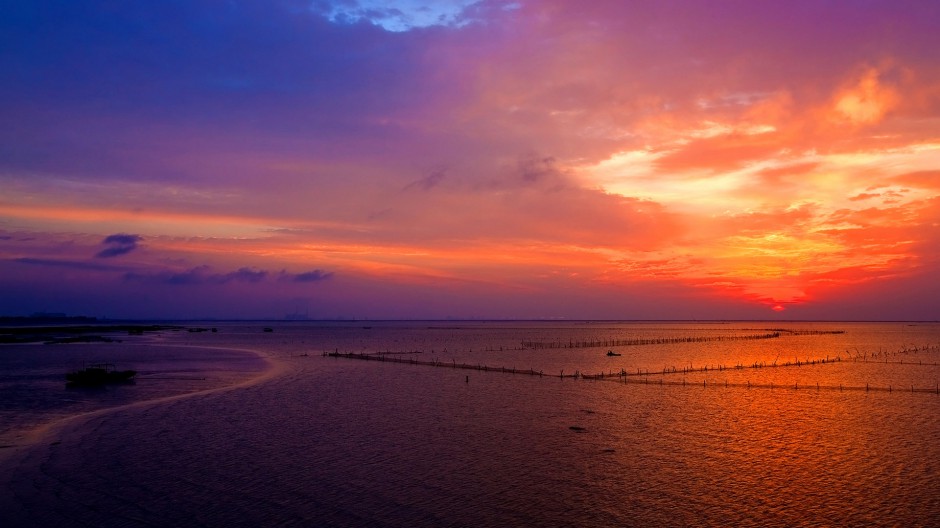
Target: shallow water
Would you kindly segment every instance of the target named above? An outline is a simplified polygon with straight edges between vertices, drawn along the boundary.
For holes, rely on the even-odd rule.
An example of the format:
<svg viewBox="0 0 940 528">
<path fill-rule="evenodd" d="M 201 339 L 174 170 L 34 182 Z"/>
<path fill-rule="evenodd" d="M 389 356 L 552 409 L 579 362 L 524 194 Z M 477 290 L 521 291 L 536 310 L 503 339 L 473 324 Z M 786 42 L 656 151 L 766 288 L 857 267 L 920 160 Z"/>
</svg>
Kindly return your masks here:
<svg viewBox="0 0 940 528">
<path fill-rule="evenodd" d="M 171 336 L 178 344 L 171 345 L 164 342 L 165 337 L 127 340 L 119 343 L 56 345 L 7 345 L 0 347 L 0 446 L 18 445 L 33 428 L 76 414 L 181 394 L 196 392 L 227 385 L 257 374 L 266 366 L 256 353 L 246 350 L 189 346 L 184 336 Z M 119 370 L 132 369 L 139 372 L 132 383 L 93 387 L 70 387 L 65 384 L 65 373 L 96 363 L 113 363 Z"/>
<path fill-rule="evenodd" d="M 845 330 L 844 334 L 807 335 L 773 339 L 591 348 L 520 350 L 522 341 L 614 340 L 640 336 L 750 335 L 781 324 L 527 323 L 365 323 L 351 324 L 293 323 L 277 325 L 271 334 L 247 324 L 220 326 L 218 334 L 166 334 L 160 343 L 173 347 L 207 346 L 262 350 L 284 366 L 284 373 L 263 383 L 96 415 L 17 455 L 1 504 L 7 526 L 269 525 L 362 526 L 802 526 L 930 526 L 940 515 L 940 395 L 926 391 L 938 380 L 938 325 L 816 323 L 788 324 L 789 329 Z M 646 384 L 535 376 L 323 357 L 329 351 L 372 353 L 549 372 L 660 371 Z M 788 366 L 661 374 L 666 367 L 768 363 Z M 825 387 L 889 387 L 893 390 L 815 390 L 816 382 Z M 222 355 L 204 371 L 225 371 L 228 359 Z M 805 365 L 802 360 L 842 357 L 841 361 Z M 687 384 L 657 384 L 658 379 L 686 380 Z M 191 348 L 210 360 L 208 348 Z M 894 389 L 912 384 L 919 392 Z M 609 348 L 623 356 L 606 357 Z"/>
</svg>

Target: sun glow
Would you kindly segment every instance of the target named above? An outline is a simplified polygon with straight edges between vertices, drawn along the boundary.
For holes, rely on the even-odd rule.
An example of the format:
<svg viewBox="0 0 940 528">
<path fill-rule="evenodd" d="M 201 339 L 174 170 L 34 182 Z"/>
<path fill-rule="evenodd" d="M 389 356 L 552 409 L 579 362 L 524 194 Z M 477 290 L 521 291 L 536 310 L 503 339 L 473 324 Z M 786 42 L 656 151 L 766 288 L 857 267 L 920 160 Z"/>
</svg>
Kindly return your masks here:
<svg viewBox="0 0 940 528">
<path fill-rule="evenodd" d="M 787 154 L 783 157 L 754 159 L 728 170 L 693 167 L 678 170 L 664 167 L 660 162 L 698 140 L 716 141 L 742 131 L 732 126 L 715 123 L 687 134 L 688 140 L 675 142 L 669 147 L 621 151 L 597 163 L 573 167 L 573 172 L 607 192 L 653 200 L 682 215 L 687 226 L 686 242 L 675 246 L 672 251 L 700 257 L 688 269 L 670 260 L 667 276 L 692 283 L 709 284 L 753 298 L 767 299 L 774 308 L 805 301 L 809 284 L 831 284 L 839 269 L 902 270 L 913 257 L 911 244 L 899 244 L 895 239 L 864 237 L 865 229 L 875 226 L 894 229 L 917 226 L 929 200 L 937 196 L 936 186 L 897 185 L 893 180 L 905 174 L 928 170 L 939 165 L 938 144 L 931 142 L 823 154 L 810 148 L 797 155 L 783 144 L 774 151 Z M 868 77 L 840 96 L 838 108 L 855 122 L 864 125 L 881 119 L 896 102 L 894 92 L 878 85 L 875 79 Z M 751 128 L 754 135 L 776 133 L 776 127 Z M 706 277 L 723 277 L 732 282 L 709 282 Z M 642 269 L 633 264 L 632 274 Z"/>
</svg>

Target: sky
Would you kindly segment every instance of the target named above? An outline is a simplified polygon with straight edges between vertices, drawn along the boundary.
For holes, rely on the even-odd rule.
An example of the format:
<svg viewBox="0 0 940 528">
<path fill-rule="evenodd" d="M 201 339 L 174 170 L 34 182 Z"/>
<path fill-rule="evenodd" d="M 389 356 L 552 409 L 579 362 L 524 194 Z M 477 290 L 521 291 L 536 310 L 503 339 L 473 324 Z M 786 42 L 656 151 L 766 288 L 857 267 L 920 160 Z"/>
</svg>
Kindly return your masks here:
<svg viewBox="0 0 940 528">
<path fill-rule="evenodd" d="M 297 313 L 313 319 L 602 319 L 937 320 L 940 305 L 940 2 L 900 0 L 814 1 L 402 0 L 194 0 L 140 1 L 5 0 L 0 12 L 0 316 L 52 312 L 111 318 L 280 318 Z"/>
</svg>

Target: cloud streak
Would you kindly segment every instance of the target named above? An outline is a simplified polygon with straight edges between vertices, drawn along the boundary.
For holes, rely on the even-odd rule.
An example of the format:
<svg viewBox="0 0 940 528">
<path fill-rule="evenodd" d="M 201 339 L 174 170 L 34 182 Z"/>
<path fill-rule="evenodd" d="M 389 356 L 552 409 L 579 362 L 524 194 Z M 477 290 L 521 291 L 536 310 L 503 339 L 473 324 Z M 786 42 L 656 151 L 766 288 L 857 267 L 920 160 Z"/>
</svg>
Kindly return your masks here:
<svg viewBox="0 0 940 528">
<path fill-rule="evenodd" d="M 106 272 L 123 271 L 127 269 L 126 267 L 109 265 L 92 262 L 88 262 L 64 260 L 26 257 L 12 259 L 13 262 L 32 266 L 36 266 L 84 271 L 97 271 Z"/>
<path fill-rule="evenodd" d="M 284 280 L 301 283 L 309 283 L 322 281 L 330 279 L 334 275 L 330 272 L 326 272 L 319 270 L 312 270 L 314 271 L 304 272 L 296 274 L 291 274 L 283 272 L 281 276 Z"/>
<path fill-rule="evenodd" d="M 254 268 L 245 267 L 226 273 L 215 272 L 212 267 L 207 265 L 203 265 L 180 271 L 138 271 L 125 273 L 123 277 L 125 282 L 175 286 L 190 286 L 240 284 L 259 284 L 270 282 L 273 275 L 268 271 Z M 327 280 L 332 277 L 332 273 L 318 270 L 294 274 L 283 271 L 276 275 L 276 280 L 300 283 L 312 283 Z"/>
<path fill-rule="evenodd" d="M 207 285 L 222 285 L 235 282 L 250 283 L 260 283 L 269 275 L 266 271 L 244 268 L 228 273 L 213 273 L 210 266 L 201 266 L 178 272 L 168 271 L 142 273 L 138 272 L 125 273 L 124 280 L 128 282 L 138 282 L 176 286 Z"/>
</svg>

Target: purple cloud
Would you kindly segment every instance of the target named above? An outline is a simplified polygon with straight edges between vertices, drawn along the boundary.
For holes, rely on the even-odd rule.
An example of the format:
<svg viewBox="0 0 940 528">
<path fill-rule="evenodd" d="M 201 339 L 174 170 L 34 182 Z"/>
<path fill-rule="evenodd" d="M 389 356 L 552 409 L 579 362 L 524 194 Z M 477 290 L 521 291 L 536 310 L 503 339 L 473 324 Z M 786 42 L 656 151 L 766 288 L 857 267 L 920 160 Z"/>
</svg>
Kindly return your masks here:
<svg viewBox="0 0 940 528">
<path fill-rule="evenodd" d="M 333 274 L 330 272 L 325 272 L 318 269 L 311 271 L 293 275 L 291 279 L 294 282 L 315 282 L 329 279 Z"/>
<path fill-rule="evenodd" d="M 239 270 L 227 274 L 222 277 L 222 283 L 233 281 L 242 282 L 257 283 L 262 281 L 267 277 L 268 273 L 267 271 L 250 268 L 240 268 Z"/>
<path fill-rule="evenodd" d="M 199 266 L 179 273 L 167 271 L 148 273 L 131 272 L 124 275 L 125 281 L 155 284 L 180 285 L 225 284 L 234 282 L 251 283 L 260 283 L 269 275 L 267 271 L 250 268 L 241 268 L 236 271 L 222 274 L 218 273 L 212 273 L 210 266 Z"/>
<path fill-rule="evenodd" d="M 123 234 L 114 234 L 105 238 L 103 242 L 107 247 L 96 254 L 96 258 L 112 258 L 126 254 L 136 249 L 138 242 L 143 239 L 139 235 Z"/>
<path fill-rule="evenodd" d="M 417 189 L 425 191 L 429 191 L 441 183 L 445 177 L 446 174 L 444 170 L 436 170 L 429 175 L 413 182 L 404 187 L 403 191 L 408 191 L 413 189 Z"/>
</svg>

